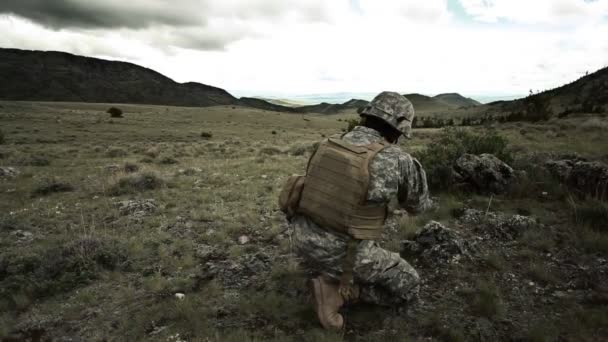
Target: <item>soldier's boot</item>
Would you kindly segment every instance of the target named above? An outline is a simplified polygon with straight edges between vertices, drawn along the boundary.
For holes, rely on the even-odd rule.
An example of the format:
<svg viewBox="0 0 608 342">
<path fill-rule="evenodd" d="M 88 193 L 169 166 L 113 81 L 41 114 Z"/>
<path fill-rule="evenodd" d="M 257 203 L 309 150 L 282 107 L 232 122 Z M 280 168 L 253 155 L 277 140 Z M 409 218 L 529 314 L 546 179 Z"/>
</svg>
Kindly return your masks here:
<svg viewBox="0 0 608 342">
<path fill-rule="evenodd" d="M 311 283 L 315 299 L 315 305 L 318 318 L 323 327 L 328 330 L 341 330 L 344 324 L 344 320 L 342 316 L 339 312 L 340 308 L 344 305 L 344 300 L 339 291 L 339 285 L 331 282 L 322 276 L 320 276 L 311 280 Z"/>
</svg>

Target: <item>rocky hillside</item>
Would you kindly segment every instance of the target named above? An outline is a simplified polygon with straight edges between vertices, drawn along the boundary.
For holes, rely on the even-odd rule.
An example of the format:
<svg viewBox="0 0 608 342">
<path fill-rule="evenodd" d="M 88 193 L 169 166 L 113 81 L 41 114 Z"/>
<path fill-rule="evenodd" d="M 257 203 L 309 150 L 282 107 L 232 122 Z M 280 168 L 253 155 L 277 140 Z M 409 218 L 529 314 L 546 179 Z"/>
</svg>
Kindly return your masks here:
<svg viewBox="0 0 608 342">
<path fill-rule="evenodd" d="M 0 89 L 0 100 L 60 101 L 116 103 L 151 104 L 189 106 L 205 106 L 233 104 L 237 100 L 223 89 L 193 82 L 180 84 L 157 72 L 134 64 L 73 55 L 61 52 L 30 51 L 13 49 L 0 49 Z"/>
<path fill-rule="evenodd" d="M 608 111 L 608 68 L 604 68 L 582 77 L 575 81 L 560 87 L 529 96 L 525 98 L 512 101 L 500 101 L 489 104 L 481 108 L 486 114 L 506 114 L 531 119 L 545 119 L 555 115 L 561 117 L 573 113 L 602 113 Z"/>
</svg>

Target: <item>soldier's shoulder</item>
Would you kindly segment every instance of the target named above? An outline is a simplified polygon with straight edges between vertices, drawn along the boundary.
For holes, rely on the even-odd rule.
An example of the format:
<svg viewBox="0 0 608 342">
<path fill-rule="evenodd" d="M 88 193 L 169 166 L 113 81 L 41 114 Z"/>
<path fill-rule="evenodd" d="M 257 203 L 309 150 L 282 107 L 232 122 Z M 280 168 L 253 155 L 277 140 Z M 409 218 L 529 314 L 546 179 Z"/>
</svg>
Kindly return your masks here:
<svg viewBox="0 0 608 342">
<path fill-rule="evenodd" d="M 403 156 L 410 155 L 404 151 L 397 145 L 390 145 L 385 147 L 378 153 L 396 156 L 399 157 L 399 156 Z"/>
</svg>

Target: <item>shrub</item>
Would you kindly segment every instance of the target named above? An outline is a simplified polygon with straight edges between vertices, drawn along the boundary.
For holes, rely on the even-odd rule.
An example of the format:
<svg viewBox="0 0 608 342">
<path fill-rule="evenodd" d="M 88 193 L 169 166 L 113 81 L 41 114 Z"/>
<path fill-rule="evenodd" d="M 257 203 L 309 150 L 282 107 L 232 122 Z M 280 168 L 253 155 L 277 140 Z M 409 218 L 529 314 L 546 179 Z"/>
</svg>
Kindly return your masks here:
<svg viewBox="0 0 608 342">
<path fill-rule="evenodd" d="M 287 152 L 292 155 L 295 156 L 301 156 L 309 152 L 313 152 L 313 145 L 301 145 L 297 144 L 299 145 L 294 145 L 290 146 Z"/>
<path fill-rule="evenodd" d="M 53 193 L 66 192 L 74 191 L 74 187 L 70 184 L 53 178 L 54 179 L 45 179 L 40 182 L 34 189 L 32 193 L 33 196 L 43 196 L 48 195 Z"/>
<path fill-rule="evenodd" d="M 450 127 L 443 130 L 442 133 L 433 140 L 426 149 L 416 155 L 425 169 L 429 186 L 433 189 L 437 190 L 449 188 L 452 183 L 451 177 L 452 167 L 456 160 L 464 154 L 480 154 L 487 153 L 492 154 L 507 163 L 511 163 L 513 159 L 508 148 L 508 140 L 494 132 L 486 132 L 482 134 L 475 134 L 465 130 Z"/>
<path fill-rule="evenodd" d="M 346 132 L 350 132 L 351 131 L 357 126 L 361 125 L 361 120 L 359 119 L 347 119 L 346 122 L 347 123 Z"/>
<path fill-rule="evenodd" d="M 106 156 L 111 158 L 124 157 L 128 155 L 128 154 L 125 150 L 118 148 L 111 148 L 106 152 Z"/>
<path fill-rule="evenodd" d="M 116 107 L 112 107 L 107 110 L 107 114 L 108 112 L 112 118 L 122 118 L 123 116 L 123 111 L 120 109 Z"/>
<path fill-rule="evenodd" d="M 139 165 L 130 162 L 126 162 L 123 168 L 126 173 L 133 173 L 139 171 Z"/>
<path fill-rule="evenodd" d="M 260 154 L 273 155 L 281 154 L 282 152 L 279 148 L 273 147 L 265 147 L 260 150 Z"/>
<path fill-rule="evenodd" d="M 0 144 L 4 144 L 6 142 L 5 137 L 5 135 L 3 131 L 1 129 L 0 131 Z"/>
<path fill-rule="evenodd" d="M 159 148 L 157 147 L 152 147 L 148 149 L 143 153 L 148 157 L 152 158 L 156 158 L 160 153 Z"/>
<path fill-rule="evenodd" d="M 88 237 L 84 237 L 60 244 L 56 247 L 44 247 L 21 249 L 5 253 L 0 256 L 0 294 L 24 294 L 34 297 L 42 297 L 68 291 L 74 288 L 88 283 L 97 278 L 100 271 L 128 267 L 126 252 L 119 241 Z M 8 301 L 4 303 L 10 308 L 20 306 L 12 298 L 16 296 L 7 295 Z"/>
<path fill-rule="evenodd" d="M 490 318 L 501 315 L 504 309 L 500 293 L 496 285 L 490 282 L 482 281 L 477 282 L 477 288 L 474 294 L 471 306 L 473 310 L 477 315 Z"/>
<path fill-rule="evenodd" d="M 136 174 L 130 175 L 119 179 L 109 190 L 109 195 L 121 195 L 125 194 L 157 189 L 161 187 L 165 184 L 164 180 L 154 173 L 148 172 L 143 172 Z"/>
<path fill-rule="evenodd" d="M 212 133 L 203 131 L 201 134 L 201 138 L 208 139 L 212 138 L 213 136 L 213 134 Z"/>
<path fill-rule="evenodd" d="M 608 203 L 603 202 L 596 200 L 589 200 L 577 203 L 570 197 L 569 203 L 571 208 L 572 218 L 578 226 L 591 228 L 592 230 L 600 232 L 608 233 Z"/>
<path fill-rule="evenodd" d="M 159 161 L 159 163 L 169 165 L 174 164 L 178 164 L 178 160 L 170 156 L 163 156 Z"/>
<path fill-rule="evenodd" d="M 38 167 L 45 166 L 49 166 L 51 162 L 50 161 L 49 159 L 43 156 L 31 156 L 30 158 L 23 161 L 22 164 L 32 166 L 40 166 Z"/>
</svg>

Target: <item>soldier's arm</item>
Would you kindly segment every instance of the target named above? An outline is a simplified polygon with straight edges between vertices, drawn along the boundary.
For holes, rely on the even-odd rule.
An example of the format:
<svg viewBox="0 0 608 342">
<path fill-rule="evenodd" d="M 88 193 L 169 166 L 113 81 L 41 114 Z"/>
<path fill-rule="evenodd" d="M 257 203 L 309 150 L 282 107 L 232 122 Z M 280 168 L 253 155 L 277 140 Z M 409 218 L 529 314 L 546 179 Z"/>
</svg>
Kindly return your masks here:
<svg viewBox="0 0 608 342">
<path fill-rule="evenodd" d="M 399 158 L 400 180 L 398 195 L 398 199 L 401 206 L 410 213 L 420 213 L 432 207 L 432 202 L 429 195 L 428 187 L 426 178 L 426 174 L 422 166 L 417 160 L 406 153 L 402 153 Z"/>
</svg>

